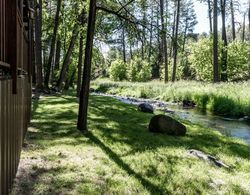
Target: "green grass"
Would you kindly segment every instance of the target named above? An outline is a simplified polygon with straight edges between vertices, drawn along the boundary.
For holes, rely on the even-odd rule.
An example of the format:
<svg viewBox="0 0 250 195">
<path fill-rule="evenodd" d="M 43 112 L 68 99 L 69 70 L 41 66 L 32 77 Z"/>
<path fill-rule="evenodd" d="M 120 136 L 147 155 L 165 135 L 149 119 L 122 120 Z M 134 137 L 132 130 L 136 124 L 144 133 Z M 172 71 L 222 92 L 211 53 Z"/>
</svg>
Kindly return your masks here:
<svg viewBox="0 0 250 195">
<path fill-rule="evenodd" d="M 111 81 L 106 79 L 99 79 L 91 83 L 93 84 L 91 86 L 101 92 L 120 95 L 127 96 L 146 98 L 159 99 L 165 101 L 181 101 L 185 99 L 194 101 L 201 110 L 206 111 L 210 111 L 215 114 L 220 115 L 235 117 L 250 116 L 250 81 L 246 82 L 236 83 L 225 83 L 215 84 L 203 82 L 187 81 L 179 81 L 175 83 L 164 84 L 164 83 L 159 81 L 155 81 L 144 83 L 116 82 Z"/>
<path fill-rule="evenodd" d="M 89 128 L 90 132 L 84 136 L 76 128 L 77 111 L 78 105 L 74 97 L 69 94 L 64 96 L 43 97 L 40 101 L 33 104 L 33 118 L 26 139 L 25 149 L 23 149 L 18 177 L 12 194 L 116 194 L 250 194 L 250 146 L 236 139 L 223 136 L 217 132 L 194 125 L 186 123 L 188 132 L 186 137 L 173 137 L 161 134 L 150 133 L 147 128 L 150 119 L 153 115 L 138 112 L 134 106 L 127 105 L 108 97 L 91 96 L 90 101 Z M 219 168 L 188 155 L 186 149 L 198 149 L 213 155 L 232 167 L 230 170 Z"/>
</svg>

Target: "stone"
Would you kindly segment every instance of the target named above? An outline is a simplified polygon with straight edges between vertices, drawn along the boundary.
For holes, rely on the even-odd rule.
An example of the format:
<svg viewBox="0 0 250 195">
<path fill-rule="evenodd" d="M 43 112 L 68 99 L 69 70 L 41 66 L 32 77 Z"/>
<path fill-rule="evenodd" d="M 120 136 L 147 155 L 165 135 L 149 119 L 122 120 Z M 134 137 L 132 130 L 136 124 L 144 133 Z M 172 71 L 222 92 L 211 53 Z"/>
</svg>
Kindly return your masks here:
<svg viewBox="0 0 250 195">
<path fill-rule="evenodd" d="M 192 101 L 188 100 L 183 100 L 182 103 L 184 108 L 194 108 L 196 104 Z"/>
<path fill-rule="evenodd" d="M 188 150 L 188 153 L 193 156 L 198 157 L 198 158 L 208 162 L 211 164 L 212 164 L 218 167 L 230 168 L 230 167 L 221 161 L 219 160 L 215 157 L 210 155 L 198 150 L 192 149 Z"/>
<path fill-rule="evenodd" d="M 153 117 L 152 118 L 149 125 L 149 131 L 157 133 L 164 133 L 168 135 L 179 136 L 185 136 L 185 135 L 187 131 L 186 126 L 169 116 L 165 115 L 157 115 Z"/>
<path fill-rule="evenodd" d="M 138 110 L 142 112 L 149 113 L 153 113 L 154 111 L 154 110 L 153 106 L 147 103 L 143 103 L 138 105 Z"/>
</svg>

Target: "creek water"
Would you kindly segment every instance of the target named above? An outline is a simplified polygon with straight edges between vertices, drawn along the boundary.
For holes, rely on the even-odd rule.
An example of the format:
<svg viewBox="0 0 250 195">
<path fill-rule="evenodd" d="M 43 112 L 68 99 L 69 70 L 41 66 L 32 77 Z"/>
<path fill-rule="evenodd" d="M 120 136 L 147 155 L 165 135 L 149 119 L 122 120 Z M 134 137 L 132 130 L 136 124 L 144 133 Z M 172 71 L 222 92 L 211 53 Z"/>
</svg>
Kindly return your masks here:
<svg viewBox="0 0 250 195">
<path fill-rule="evenodd" d="M 218 131 L 223 134 L 227 136 L 239 138 L 250 144 L 250 123 L 243 118 L 239 119 L 227 118 L 222 117 L 213 115 L 210 113 L 206 113 L 202 112 L 197 109 L 187 109 L 183 108 L 183 106 L 176 103 L 166 102 L 155 100 L 136 98 L 126 97 L 114 95 L 105 94 L 101 93 L 93 93 L 93 95 L 103 96 L 110 97 L 114 98 L 122 102 L 127 104 L 138 105 L 142 103 L 147 103 L 153 106 L 155 110 L 160 110 L 164 111 L 167 115 L 173 115 L 183 120 L 188 121 L 194 124 L 198 124 L 205 127 Z"/>
</svg>

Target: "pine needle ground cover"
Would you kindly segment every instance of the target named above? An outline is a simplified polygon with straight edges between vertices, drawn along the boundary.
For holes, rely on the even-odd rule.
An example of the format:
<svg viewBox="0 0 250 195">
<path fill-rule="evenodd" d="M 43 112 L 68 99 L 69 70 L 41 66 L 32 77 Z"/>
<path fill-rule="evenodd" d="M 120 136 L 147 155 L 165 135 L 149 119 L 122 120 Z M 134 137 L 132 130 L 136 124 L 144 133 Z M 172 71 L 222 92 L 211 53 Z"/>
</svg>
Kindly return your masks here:
<svg viewBox="0 0 250 195">
<path fill-rule="evenodd" d="M 153 134 L 148 131 L 147 127 L 152 114 L 139 113 L 134 106 L 128 105 L 108 97 L 91 96 L 90 101 L 89 128 L 90 132 L 84 136 L 76 128 L 78 104 L 74 95 L 68 94 L 61 96 L 42 97 L 38 102 L 33 102 L 33 118 L 26 138 L 26 142 L 23 151 L 17 179 L 12 194 L 123 194 L 227 194 L 250 194 L 250 146 L 236 139 L 223 136 L 217 132 L 193 124 L 185 123 L 188 129 L 187 136 L 179 138 L 160 134 Z M 230 169 L 219 168 L 199 159 L 188 155 L 187 149 L 197 149 L 215 156 L 231 167 Z"/>
<path fill-rule="evenodd" d="M 250 116 L 250 81 L 235 83 L 231 82 L 225 83 L 219 83 L 217 84 L 205 82 L 187 81 L 179 81 L 174 83 L 170 82 L 166 84 L 160 81 L 142 82 L 133 83 L 129 82 L 116 82 L 106 79 L 99 79 L 92 82 L 92 87 L 96 90 L 100 92 L 125 96 L 130 96 L 139 98 L 159 99 L 163 101 L 174 101 L 176 102 L 184 100 L 190 100 L 195 102 L 198 108 L 204 111 L 208 111 L 214 114 L 233 117 L 237 117 Z"/>
</svg>

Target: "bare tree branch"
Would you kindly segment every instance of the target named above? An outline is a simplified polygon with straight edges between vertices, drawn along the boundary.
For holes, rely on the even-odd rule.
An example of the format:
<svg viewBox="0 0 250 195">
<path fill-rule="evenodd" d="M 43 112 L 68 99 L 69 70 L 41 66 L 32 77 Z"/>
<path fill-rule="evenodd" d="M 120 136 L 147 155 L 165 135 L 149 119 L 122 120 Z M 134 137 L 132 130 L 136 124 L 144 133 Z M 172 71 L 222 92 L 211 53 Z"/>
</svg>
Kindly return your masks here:
<svg viewBox="0 0 250 195">
<path fill-rule="evenodd" d="M 117 12 L 119 13 L 119 12 L 130 4 L 134 2 L 136 0 L 130 0 L 130 1 L 123 5 L 122 6 Z M 121 4 L 120 1 L 119 3 Z"/>
<path fill-rule="evenodd" d="M 130 17 L 125 16 L 121 14 L 117 11 L 111 10 L 105 7 L 101 6 L 97 6 L 97 9 L 105 12 L 111 14 L 116 15 L 116 16 L 125 20 L 129 22 L 130 23 L 137 25 L 143 26 L 143 27 L 147 28 L 147 26 L 143 24 L 139 21 L 135 19 L 133 19 Z"/>
</svg>

